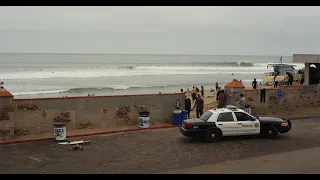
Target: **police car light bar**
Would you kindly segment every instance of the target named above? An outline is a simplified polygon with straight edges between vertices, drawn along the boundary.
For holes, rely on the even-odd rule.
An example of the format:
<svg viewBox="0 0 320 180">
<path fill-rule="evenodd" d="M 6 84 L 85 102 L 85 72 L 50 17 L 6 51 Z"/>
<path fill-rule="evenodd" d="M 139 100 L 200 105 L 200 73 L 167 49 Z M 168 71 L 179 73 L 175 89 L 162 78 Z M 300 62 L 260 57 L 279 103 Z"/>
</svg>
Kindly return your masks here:
<svg viewBox="0 0 320 180">
<path fill-rule="evenodd" d="M 232 105 L 227 105 L 226 108 L 232 110 L 237 110 L 237 107 Z"/>
</svg>

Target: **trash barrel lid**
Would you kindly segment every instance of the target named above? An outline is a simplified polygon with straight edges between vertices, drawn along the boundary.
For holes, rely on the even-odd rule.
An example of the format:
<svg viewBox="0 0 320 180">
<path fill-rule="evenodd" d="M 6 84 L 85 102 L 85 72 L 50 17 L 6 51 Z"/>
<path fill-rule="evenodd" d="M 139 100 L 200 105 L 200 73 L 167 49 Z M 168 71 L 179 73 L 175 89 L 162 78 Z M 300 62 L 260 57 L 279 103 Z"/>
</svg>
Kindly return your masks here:
<svg viewBox="0 0 320 180">
<path fill-rule="evenodd" d="M 67 124 L 63 123 L 54 123 L 54 126 L 65 126 Z"/>
<path fill-rule="evenodd" d="M 173 113 L 178 114 L 182 112 L 181 110 L 174 110 Z"/>
</svg>

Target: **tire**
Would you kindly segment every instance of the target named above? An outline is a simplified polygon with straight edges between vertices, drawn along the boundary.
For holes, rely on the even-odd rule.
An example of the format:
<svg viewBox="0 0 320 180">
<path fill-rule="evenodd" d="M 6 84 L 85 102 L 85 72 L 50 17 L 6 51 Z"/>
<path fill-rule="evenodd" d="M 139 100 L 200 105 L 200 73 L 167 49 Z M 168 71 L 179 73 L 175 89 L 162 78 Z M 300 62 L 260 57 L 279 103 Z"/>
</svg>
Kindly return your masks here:
<svg viewBox="0 0 320 180">
<path fill-rule="evenodd" d="M 279 133 L 276 127 L 274 126 L 270 126 L 266 127 L 266 128 L 264 132 L 265 137 L 270 139 L 274 139 L 277 138 Z"/>
<path fill-rule="evenodd" d="M 287 122 L 290 128 L 291 131 L 292 128 L 292 124 L 290 120 L 287 121 Z"/>
<path fill-rule="evenodd" d="M 205 138 L 207 142 L 214 143 L 218 142 L 222 137 L 222 136 L 221 132 L 217 129 L 209 129 L 206 134 Z"/>
</svg>

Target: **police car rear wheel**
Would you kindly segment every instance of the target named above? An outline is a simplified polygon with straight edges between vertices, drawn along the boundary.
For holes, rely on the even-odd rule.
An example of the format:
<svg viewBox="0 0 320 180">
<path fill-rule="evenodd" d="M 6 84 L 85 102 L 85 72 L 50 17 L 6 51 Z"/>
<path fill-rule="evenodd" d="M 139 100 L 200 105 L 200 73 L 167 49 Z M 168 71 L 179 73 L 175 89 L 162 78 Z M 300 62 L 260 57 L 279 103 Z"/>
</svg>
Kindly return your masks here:
<svg viewBox="0 0 320 180">
<path fill-rule="evenodd" d="M 206 136 L 206 141 L 209 142 L 215 143 L 216 142 L 220 140 L 222 136 L 221 132 L 217 129 L 211 129 L 207 131 Z"/>
</svg>

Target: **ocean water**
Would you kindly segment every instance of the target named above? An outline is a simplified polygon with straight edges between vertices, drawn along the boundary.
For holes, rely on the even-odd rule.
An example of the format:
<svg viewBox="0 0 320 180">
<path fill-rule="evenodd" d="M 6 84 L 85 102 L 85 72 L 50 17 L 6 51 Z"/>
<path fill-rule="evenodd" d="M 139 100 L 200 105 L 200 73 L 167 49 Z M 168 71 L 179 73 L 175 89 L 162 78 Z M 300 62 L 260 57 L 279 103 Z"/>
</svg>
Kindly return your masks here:
<svg viewBox="0 0 320 180">
<path fill-rule="evenodd" d="M 249 86 L 254 78 L 261 82 L 264 73 L 272 71 L 272 68 L 267 69 L 267 63 L 279 63 L 280 56 L 258 56 L 214 55 L 124 55 L 116 54 L 112 55 L 102 54 L 0 54 L 0 79 L 3 79 L 5 88 L 7 89 L 17 98 L 49 97 L 70 96 L 85 96 L 89 94 L 100 95 L 133 94 L 179 92 L 181 88 L 185 90 L 194 86 L 200 87 L 202 84 L 206 90 L 213 87 L 216 81 L 221 87 L 234 79 L 242 80 L 245 85 Z M 283 56 L 283 63 L 292 63 L 292 56 Z M 302 64 L 297 64 L 296 69 L 300 69 L 305 66 Z"/>
</svg>

